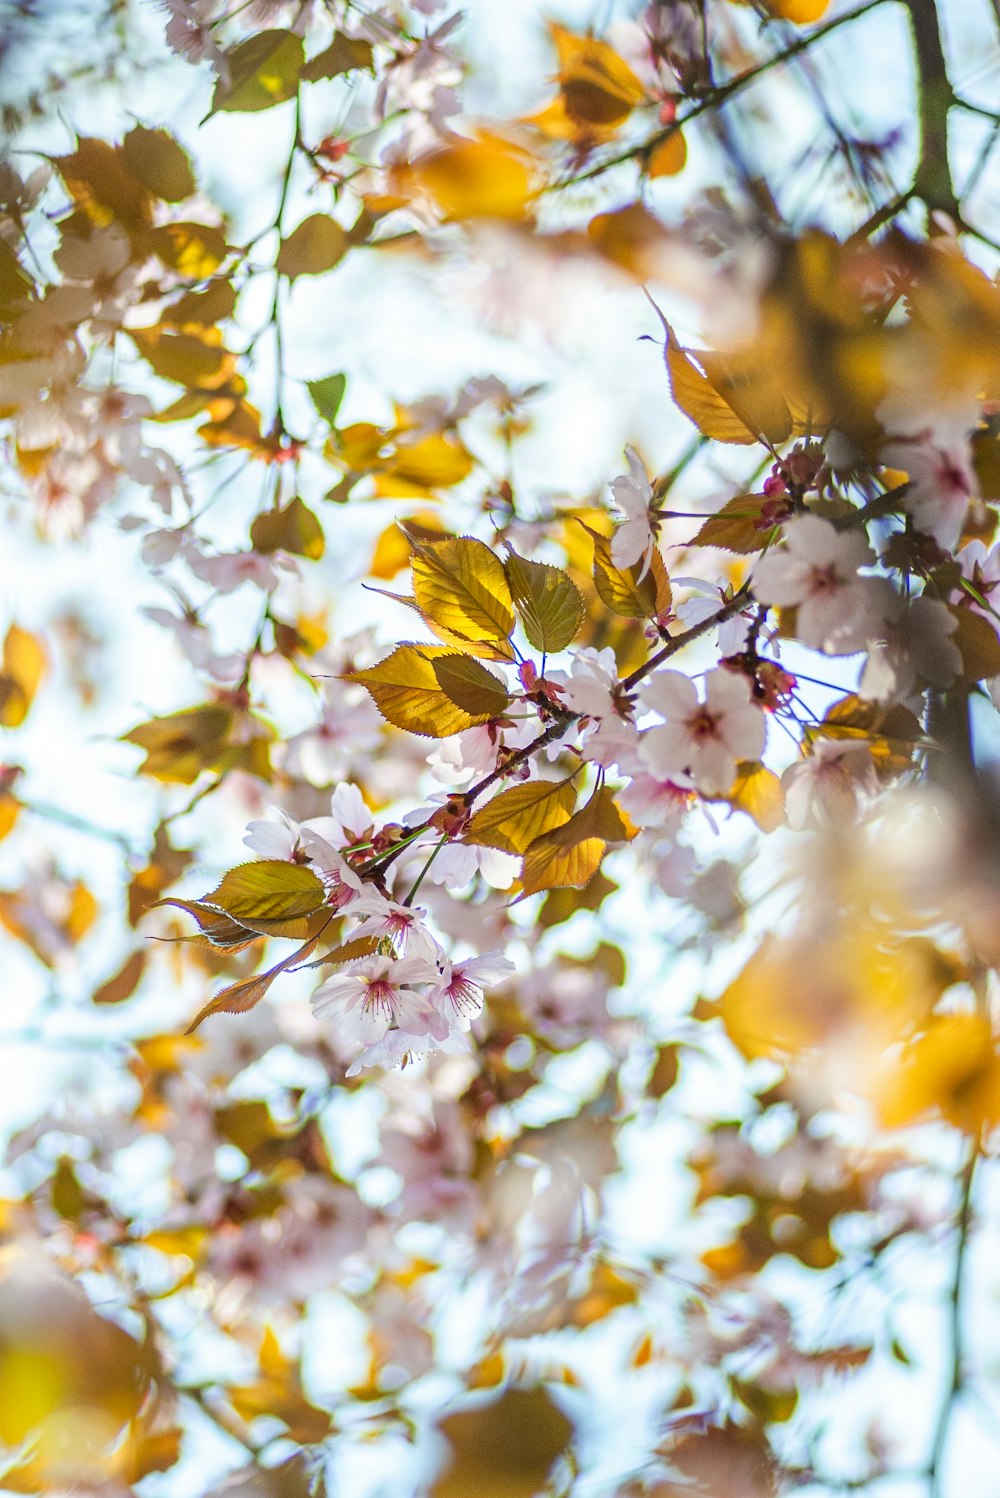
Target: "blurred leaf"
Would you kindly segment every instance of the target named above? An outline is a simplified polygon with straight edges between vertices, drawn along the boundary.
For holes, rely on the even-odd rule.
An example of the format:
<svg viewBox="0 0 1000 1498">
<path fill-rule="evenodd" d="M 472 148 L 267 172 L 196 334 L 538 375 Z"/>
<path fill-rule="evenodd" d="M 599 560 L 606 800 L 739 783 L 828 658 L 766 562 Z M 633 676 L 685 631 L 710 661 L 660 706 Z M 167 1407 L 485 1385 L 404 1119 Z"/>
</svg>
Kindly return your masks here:
<svg viewBox="0 0 1000 1498">
<path fill-rule="evenodd" d="M 958 625 L 951 638 L 961 651 L 963 666 L 962 681 L 971 685 L 1000 674 L 1000 638 L 997 633 L 997 623 L 987 619 L 970 607 L 953 605 L 948 608 Z"/>
<path fill-rule="evenodd" d="M 373 65 L 373 51 L 371 43 L 361 38 L 351 37 L 338 31 L 328 47 L 305 63 L 301 71 L 303 81 L 316 81 L 334 78 L 356 69 L 371 69 Z"/>
<path fill-rule="evenodd" d="M 266 555 L 280 550 L 317 561 L 324 555 L 325 541 L 323 530 L 318 519 L 299 497 L 294 497 L 285 508 L 261 512 L 253 521 L 250 532 L 252 547 L 255 552 Z"/>
<path fill-rule="evenodd" d="M 321 379 L 307 382 L 307 387 L 313 404 L 319 416 L 330 426 L 334 425 L 346 388 L 346 374 L 337 373 Z"/>
<path fill-rule="evenodd" d="M 521 219 L 525 214 L 532 191 L 534 160 L 522 147 L 496 133 L 479 130 L 473 139 L 453 138 L 448 144 L 432 150 L 393 170 L 391 178 L 394 189 L 407 198 L 428 195 L 446 220 L 463 220 L 476 218 Z"/>
<path fill-rule="evenodd" d="M 184 278 L 197 281 L 205 280 L 216 271 L 228 252 L 224 234 L 219 228 L 194 222 L 171 222 L 150 229 L 145 237 L 146 244 L 164 263 Z"/>
<path fill-rule="evenodd" d="M 123 1002 L 130 998 L 138 986 L 144 972 L 147 956 L 145 950 L 140 949 L 131 953 L 119 970 L 95 990 L 92 996 L 92 1002 L 97 1005 L 111 1005 Z"/>
<path fill-rule="evenodd" d="M 230 49 L 224 58 L 224 68 L 216 84 L 211 110 L 250 112 L 269 108 L 294 97 L 297 92 L 304 55 L 303 43 L 300 37 L 287 30 L 266 30 L 251 36 Z"/>
<path fill-rule="evenodd" d="M 153 196 L 163 201 L 173 203 L 184 201 L 196 192 L 197 185 L 192 167 L 186 152 L 169 132 L 160 128 L 150 129 L 137 125 L 126 135 L 122 145 L 123 161 L 131 175 L 146 187 Z"/>
<path fill-rule="evenodd" d="M 299 276 L 323 274 L 337 265 L 349 248 L 349 242 L 345 230 L 329 215 L 313 214 L 302 222 L 281 243 L 275 264 L 278 273 L 292 280 Z"/>
<path fill-rule="evenodd" d="M 305 1445 L 322 1442 L 331 1430 L 331 1416 L 312 1405 L 307 1398 L 302 1385 L 298 1362 L 286 1356 L 272 1329 L 268 1326 L 264 1332 L 259 1351 L 260 1378 L 251 1384 L 232 1386 L 227 1390 L 228 1400 L 242 1419 L 251 1421 L 260 1415 L 275 1418 L 286 1424 L 290 1438 Z M 293 1488 L 275 1488 L 276 1495 L 286 1491 L 290 1494 L 298 1490 Z"/>
<path fill-rule="evenodd" d="M 681 129 L 676 129 L 659 142 L 648 155 L 645 162 L 646 174 L 652 179 L 679 174 L 687 163 L 687 146 Z"/>
<path fill-rule="evenodd" d="M 569 1443 L 573 1426 L 544 1389 L 510 1389 L 488 1403 L 460 1409 L 443 1417 L 437 1426 L 450 1445 L 450 1459 L 443 1473 L 433 1482 L 430 1491 L 433 1498 L 533 1498 L 545 1488 L 552 1468 Z"/>
<path fill-rule="evenodd" d="M 115 222 L 132 231 L 148 228 L 152 221 L 152 199 L 147 187 L 130 171 L 123 149 L 96 138 L 78 137 L 76 150 L 64 156 L 52 158 L 76 204 L 96 226 L 105 227 Z"/>
<path fill-rule="evenodd" d="M 4 640 L 0 678 L 0 726 L 7 728 L 17 727 L 24 721 L 46 669 L 46 654 L 41 637 L 11 623 Z"/>
</svg>

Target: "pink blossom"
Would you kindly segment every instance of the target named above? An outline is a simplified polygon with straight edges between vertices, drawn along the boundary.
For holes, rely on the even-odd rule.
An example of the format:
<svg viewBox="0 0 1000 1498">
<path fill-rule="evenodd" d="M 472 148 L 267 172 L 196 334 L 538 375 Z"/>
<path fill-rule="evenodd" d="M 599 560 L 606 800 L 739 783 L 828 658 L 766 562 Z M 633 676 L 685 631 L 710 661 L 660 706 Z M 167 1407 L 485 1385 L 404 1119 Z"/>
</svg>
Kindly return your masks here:
<svg viewBox="0 0 1000 1498">
<path fill-rule="evenodd" d="M 942 601 L 922 595 L 908 601 L 896 595 L 892 610 L 887 610 L 878 635 L 869 642 L 868 658 L 857 690 L 861 697 L 884 704 L 898 702 L 909 697 L 921 686 L 945 687 L 951 685 L 962 670 L 962 654 L 952 637 L 959 622 Z"/>
<path fill-rule="evenodd" d="M 641 563 L 640 579 L 645 576 L 651 565 L 656 542 L 658 516 L 655 508 L 652 488 L 646 468 L 635 449 L 627 445 L 625 452 L 630 472 L 611 481 L 610 487 L 618 508 L 624 513 L 625 519 L 617 528 L 611 542 L 611 557 L 616 567 L 623 568 Z"/>
<path fill-rule="evenodd" d="M 472 1019 L 481 1012 L 484 1000 L 484 990 L 486 986 L 502 982 L 515 971 L 514 965 L 497 949 L 455 964 L 447 961 L 439 984 L 431 990 L 430 999 L 441 1009 L 451 1028 L 468 1029 Z"/>
<path fill-rule="evenodd" d="M 858 568 L 875 560 L 863 534 L 853 530 L 839 532 L 834 526 L 810 513 L 786 522 L 783 546 L 766 554 L 756 566 L 752 582 L 754 594 L 761 602 L 797 608 L 797 636 L 805 644 L 830 654 L 850 654 L 865 647 L 891 588 L 885 579 L 859 577 Z"/>
<path fill-rule="evenodd" d="M 390 900 L 369 884 L 351 907 L 351 913 L 364 921 L 363 931 L 355 934 L 376 937 L 386 937 L 412 957 L 417 957 L 426 962 L 435 962 L 440 954 L 440 947 L 423 923 L 424 911 Z"/>
<path fill-rule="evenodd" d="M 640 695 L 643 706 L 663 716 L 665 725 L 649 729 L 641 735 L 639 755 L 654 776 L 667 780 L 680 773 L 689 773 L 698 790 L 709 795 L 723 795 L 730 789 L 736 774 L 737 761 L 759 759 L 764 749 L 765 723 L 762 709 L 751 699 L 748 679 L 724 668 L 716 668 L 705 676 L 705 700 L 700 702 L 694 682 L 681 672 L 666 671 L 655 674 L 644 686 Z"/>
<path fill-rule="evenodd" d="M 955 560 L 959 563 L 963 577 L 971 584 L 976 594 L 983 600 L 982 604 L 963 588 L 958 595 L 965 605 L 989 620 L 995 629 L 1000 626 L 1000 544 L 994 545 L 989 551 L 981 540 L 973 539 L 957 553 Z"/>
<path fill-rule="evenodd" d="M 788 768 L 782 778 L 786 817 L 790 826 L 799 830 L 808 826 L 831 826 L 854 821 L 866 802 L 878 789 L 869 744 L 852 740 L 817 739 L 810 754 Z"/>
<path fill-rule="evenodd" d="M 943 549 L 953 551 L 959 542 L 971 498 L 979 494 L 978 482 L 972 467 L 968 441 L 964 439 L 946 448 L 934 445 L 930 441 L 910 440 L 890 443 L 881 450 L 884 463 L 907 472 L 908 484 L 902 503 L 920 531 L 934 538 Z"/>
<path fill-rule="evenodd" d="M 368 1047 L 381 1040 L 389 1029 L 397 1029 L 413 1037 L 434 1036 L 444 1037 L 448 1027 L 422 994 L 411 985 L 434 983 L 440 978 L 437 968 L 422 957 L 398 958 L 384 954 L 376 954 L 350 964 L 319 987 L 312 996 L 311 1004 L 316 1017 L 333 1017 L 343 1040 Z"/>
</svg>

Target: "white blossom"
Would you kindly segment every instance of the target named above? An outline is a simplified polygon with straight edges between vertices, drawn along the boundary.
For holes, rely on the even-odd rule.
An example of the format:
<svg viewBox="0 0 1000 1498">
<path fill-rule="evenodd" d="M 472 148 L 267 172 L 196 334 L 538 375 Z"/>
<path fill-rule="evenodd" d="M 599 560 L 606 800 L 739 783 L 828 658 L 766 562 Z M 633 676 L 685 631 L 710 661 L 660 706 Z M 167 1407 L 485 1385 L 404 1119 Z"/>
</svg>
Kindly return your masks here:
<svg viewBox="0 0 1000 1498">
<path fill-rule="evenodd" d="M 753 593 L 762 602 L 797 609 L 797 636 L 804 644 L 830 654 L 851 654 L 863 648 L 872 635 L 892 590 L 886 579 L 860 577 L 857 570 L 875 559 L 863 534 L 855 529 L 842 532 L 816 515 L 803 515 L 785 523 L 783 547 L 769 551 L 757 564 L 752 581 Z"/>
<path fill-rule="evenodd" d="M 661 715 L 666 720 L 663 726 L 654 727 L 641 734 L 639 754 L 653 776 L 666 780 L 679 773 L 689 773 L 698 790 L 709 795 L 724 795 L 735 780 L 737 761 L 759 759 L 765 746 L 765 724 L 763 711 L 751 698 L 747 678 L 721 667 L 706 674 L 704 702 L 700 701 L 694 682 L 684 674 L 671 670 L 653 674 L 639 695 L 643 706 Z"/>
<path fill-rule="evenodd" d="M 626 517 L 617 528 L 611 540 L 611 560 L 620 569 L 641 563 L 640 580 L 648 572 L 656 545 L 656 513 L 651 483 L 645 466 L 634 448 L 628 445 L 625 450 L 630 473 L 613 479 L 610 486 L 616 504 Z"/>
</svg>

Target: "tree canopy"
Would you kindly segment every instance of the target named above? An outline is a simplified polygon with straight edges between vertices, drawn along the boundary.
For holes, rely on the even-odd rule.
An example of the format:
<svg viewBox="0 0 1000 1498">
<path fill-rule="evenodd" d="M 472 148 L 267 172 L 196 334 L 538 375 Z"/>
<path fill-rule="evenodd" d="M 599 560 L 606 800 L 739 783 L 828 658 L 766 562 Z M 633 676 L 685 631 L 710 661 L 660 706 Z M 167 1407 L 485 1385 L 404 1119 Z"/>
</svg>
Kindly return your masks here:
<svg viewBox="0 0 1000 1498">
<path fill-rule="evenodd" d="M 1000 1108 L 1000 592 L 1000 225 L 996 208 L 998 0 L 614 0 L 606 6 L 339 0 L 24 0 L 0 31 L 0 405 L 7 554 L 0 688 L 0 921 L 7 938 L 0 1268 L 0 1487 L 13 1493 L 333 1495 L 395 1491 L 444 1498 L 758 1498 L 857 1491 L 983 1498 L 993 1490 L 995 1167 Z"/>
</svg>

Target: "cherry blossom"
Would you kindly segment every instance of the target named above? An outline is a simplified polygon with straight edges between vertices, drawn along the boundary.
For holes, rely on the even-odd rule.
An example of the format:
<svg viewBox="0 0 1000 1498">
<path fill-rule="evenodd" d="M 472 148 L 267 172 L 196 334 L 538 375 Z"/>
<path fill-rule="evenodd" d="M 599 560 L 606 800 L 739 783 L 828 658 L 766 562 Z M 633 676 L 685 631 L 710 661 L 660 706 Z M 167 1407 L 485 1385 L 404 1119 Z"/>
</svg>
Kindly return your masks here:
<svg viewBox="0 0 1000 1498">
<path fill-rule="evenodd" d="M 335 1020 L 339 1034 L 346 1041 L 369 1047 L 381 1040 L 391 1028 L 417 1038 L 431 1036 L 444 1039 L 448 1026 L 428 1000 L 414 985 L 435 984 L 439 978 L 438 967 L 421 956 L 394 957 L 386 954 L 376 954 L 347 965 L 315 991 L 310 1001 L 316 1017 Z"/>
<path fill-rule="evenodd" d="M 435 962 L 440 954 L 439 945 L 423 923 L 424 911 L 389 899 L 369 884 L 352 904 L 351 913 L 363 920 L 363 936 L 386 937 L 406 952 L 408 956 L 431 962 Z"/>
<path fill-rule="evenodd" d="M 799 830 L 808 826 L 834 826 L 854 820 L 878 788 L 870 746 L 865 742 L 820 738 L 815 741 L 809 754 L 787 769 L 782 776 L 786 817 L 790 826 Z"/>
<path fill-rule="evenodd" d="M 859 577 L 857 569 L 875 560 L 863 532 L 855 530 L 838 531 L 832 524 L 814 515 L 803 515 L 784 524 L 784 547 L 770 550 L 756 566 L 752 583 L 754 594 L 762 602 L 797 609 L 797 637 L 805 644 L 830 654 L 848 654 L 863 649 L 893 592 L 886 579 Z"/>
<path fill-rule="evenodd" d="M 611 557 L 616 567 L 623 568 L 641 563 L 640 579 L 648 572 L 656 545 L 657 517 L 651 483 L 645 466 L 634 448 L 628 445 L 625 450 L 630 472 L 613 480 L 610 486 L 616 504 L 626 517 L 617 528 L 611 540 Z"/>
<path fill-rule="evenodd" d="M 735 779 L 737 761 L 759 759 L 764 750 L 765 726 L 763 711 L 751 698 L 749 682 L 743 675 L 718 667 L 705 675 L 705 700 L 700 702 L 694 681 L 682 673 L 671 670 L 655 673 L 640 691 L 641 705 L 665 718 L 665 725 L 646 730 L 641 736 L 639 752 L 643 762 L 655 777 L 666 780 L 679 773 L 689 773 L 698 790 L 709 795 L 725 795 Z"/>
<path fill-rule="evenodd" d="M 923 684 L 941 688 L 951 685 L 962 670 L 962 654 L 952 637 L 959 622 L 942 601 L 923 595 L 907 601 L 897 595 L 892 609 L 887 609 L 880 628 L 880 634 L 869 642 L 868 658 L 858 687 L 859 696 L 885 704 L 906 700 Z"/>
<path fill-rule="evenodd" d="M 468 1029 L 473 1018 L 482 1010 L 484 999 L 484 988 L 503 981 L 515 971 L 514 964 L 498 949 L 456 963 L 446 960 L 440 983 L 431 990 L 430 998 L 444 1013 L 450 1024 L 464 1030 Z"/>
<path fill-rule="evenodd" d="M 966 544 L 955 556 L 955 560 L 959 563 L 963 577 L 972 585 L 972 591 L 964 589 L 957 591 L 957 596 L 965 605 L 989 620 L 995 629 L 999 627 L 1000 595 L 997 591 L 1000 586 L 1000 543 L 988 550 L 982 540 L 974 539 Z"/>
<path fill-rule="evenodd" d="M 881 456 L 888 465 L 906 471 L 908 481 L 902 502 L 920 531 L 932 537 L 946 550 L 954 550 L 959 541 L 971 499 L 979 495 L 979 487 L 972 465 L 968 442 L 964 440 L 946 448 L 939 447 L 928 441 L 903 441 L 891 443 L 882 448 Z"/>
<path fill-rule="evenodd" d="M 262 858 L 288 860 L 293 859 L 300 846 L 301 826 L 279 807 L 268 807 L 268 818 L 250 821 L 243 839 L 245 845 Z"/>
</svg>

